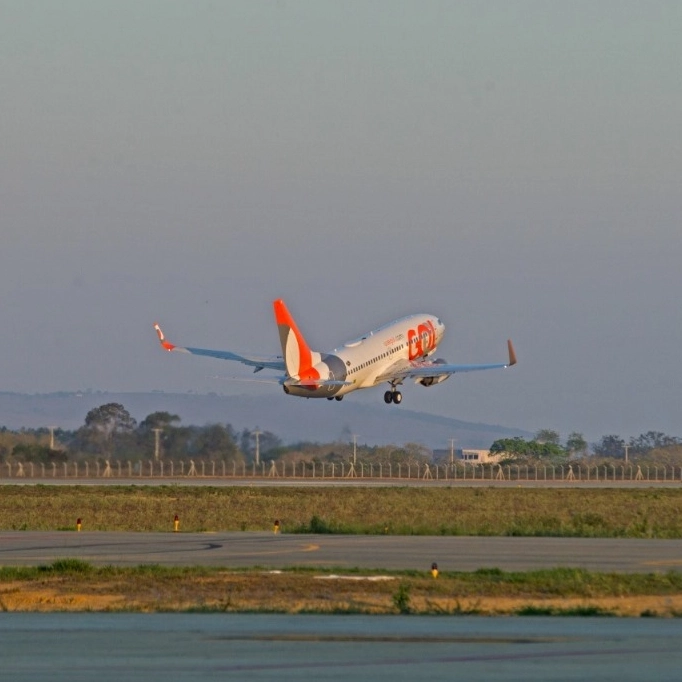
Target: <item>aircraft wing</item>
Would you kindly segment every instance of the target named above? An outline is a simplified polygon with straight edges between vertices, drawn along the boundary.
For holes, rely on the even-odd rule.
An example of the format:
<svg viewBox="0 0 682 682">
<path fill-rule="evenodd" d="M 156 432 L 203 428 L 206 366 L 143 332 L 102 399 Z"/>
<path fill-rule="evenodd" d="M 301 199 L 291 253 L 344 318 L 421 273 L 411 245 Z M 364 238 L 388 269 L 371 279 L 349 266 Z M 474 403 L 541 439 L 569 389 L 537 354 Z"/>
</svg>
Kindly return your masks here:
<svg viewBox="0 0 682 682">
<path fill-rule="evenodd" d="M 254 373 L 263 369 L 271 369 L 285 372 L 285 364 L 282 356 L 258 356 L 223 350 L 217 350 L 178 346 L 167 341 L 160 327 L 157 322 L 154 327 L 158 336 L 161 347 L 170 352 L 173 351 L 180 352 L 226 360 L 238 361 L 246 365 L 254 367 Z"/>
<path fill-rule="evenodd" d="M 509 358 L 507 363 L 478 364 L 454 364 L 441 361 L 420 360 L 404 363 L 393 367 L 376 379 L 379 381 L 401 381 L 412 378 L 416 379 L 448 375 L 467 372 L 506 368 L 515 365 L 517 361 L 512 342 L 507 340 Z"/>
</svg>

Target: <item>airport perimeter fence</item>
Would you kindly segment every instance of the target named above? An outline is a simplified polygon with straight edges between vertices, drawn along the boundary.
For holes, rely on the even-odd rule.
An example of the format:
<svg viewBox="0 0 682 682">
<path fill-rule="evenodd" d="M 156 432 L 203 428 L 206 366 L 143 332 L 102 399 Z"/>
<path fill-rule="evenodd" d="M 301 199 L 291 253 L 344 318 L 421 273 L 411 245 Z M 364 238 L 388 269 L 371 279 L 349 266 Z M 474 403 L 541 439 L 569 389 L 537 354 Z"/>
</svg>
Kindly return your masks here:
<svg viewBox="0 0 682 682">
<path fill-rule="evenodd" d="M 487 482 L 491 483 L 507 481 L 532 482 L 659 482 L 682 482 L 682 466 L 642 466 L 634 464 L 589 466 L 574 464 L 562 465 L 466 464 L 460 463 L 430 464 L 426 463 L 402 464 L 363 463 L 267 462 L 244 464 L 191 460 L 178 462 L 161 460 L 101 462 L 80 462 L 43 464 L 6 462 L 0 465 L 0 479 L 59 479 L 63 480 L 96 479 L 237 479 L 336 480 L 345 479 L 360 480 L 466 482 Z"/>
</svg>

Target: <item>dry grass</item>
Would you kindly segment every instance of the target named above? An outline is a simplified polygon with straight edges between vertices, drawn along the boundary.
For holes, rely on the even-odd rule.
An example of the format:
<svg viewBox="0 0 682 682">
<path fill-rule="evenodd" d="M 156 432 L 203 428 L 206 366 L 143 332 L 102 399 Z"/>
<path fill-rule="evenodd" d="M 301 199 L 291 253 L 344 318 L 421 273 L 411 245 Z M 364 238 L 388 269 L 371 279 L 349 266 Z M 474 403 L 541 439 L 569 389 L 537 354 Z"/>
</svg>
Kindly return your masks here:
<svg viewBox="0 0 682 682">
<path fill-rule="evenodd" d="M 681 576 L 639 576 L 603 575 L 579 571 L 547 571 L 532 573 L 479 572 L 472 574 L 444 574 L 435 579 L 425 574 L 390 573 L 380 576 L 371 573 L 335 576 L 319 571 L 262 572 L 144 567 L 127 569 L 95 568 L 81 562 L 67 563 L 63 570 L 39 569 L 3 569 L 0 573 L 0 609 L 7 611 L 125 611 L 148 612 L 200 611 L 211 612 L 337 613 L 389 614 L 397 612 L 427 614 L 540 614 L 644 616 L 678 617 L 682 612 Z"/>
<path fill-rule="evenodd" d="M 279 519 L 284 532 L 306 531 L 369 534 L 387 533 L 396 534 L 672 538 L 682 538 L 682 489 L 621 490 L 617 489 L 441 488 L 271 488 L 155 486 L 0 486 L 0 530 L 38 530 L 73 529 L 77 518 L 83 518 L 83 527 L 88 530 L 171 531 L 174 514 L 179 514 L 183 531 L 271 530 L 274 519 Z"/>
</svg>

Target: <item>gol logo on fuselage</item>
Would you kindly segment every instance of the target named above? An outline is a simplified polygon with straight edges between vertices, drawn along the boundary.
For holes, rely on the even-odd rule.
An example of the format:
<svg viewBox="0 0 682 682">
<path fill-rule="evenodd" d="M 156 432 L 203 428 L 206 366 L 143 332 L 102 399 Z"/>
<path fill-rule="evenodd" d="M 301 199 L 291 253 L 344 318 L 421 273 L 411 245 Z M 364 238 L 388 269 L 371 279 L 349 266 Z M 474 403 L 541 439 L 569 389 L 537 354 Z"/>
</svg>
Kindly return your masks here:
<svg viewBox="0 0 682 682">
<path fill-rule="evenodd" d="M 417 330 L 411 329 L 408 332 L 408 356 L 409 360 L 414 360 L 425 355 L 434 349 L 436 345 L 436 334 L 434 326 L 431 321 L 426 321 L 425 323 L 418 325 Z"/>
</svg>

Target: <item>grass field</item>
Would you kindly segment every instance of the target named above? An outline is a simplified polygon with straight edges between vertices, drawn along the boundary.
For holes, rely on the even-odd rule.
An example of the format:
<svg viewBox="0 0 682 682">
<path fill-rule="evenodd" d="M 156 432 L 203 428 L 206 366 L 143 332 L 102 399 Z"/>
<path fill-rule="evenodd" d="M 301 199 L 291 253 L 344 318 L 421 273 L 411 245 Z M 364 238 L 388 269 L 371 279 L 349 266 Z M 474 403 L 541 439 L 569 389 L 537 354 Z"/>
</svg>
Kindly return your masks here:
<svg viewBox="0 0 682 682">
<path fill-rule="evenodd" d="M 431 614 L 625 616 L 679 617 L 682 613 L 682 573 L 638 575 L 601 574 L 569 569 L 516 573 L 487 570 L 470 573 L 442 573 L 435 579 L 424 572 L 347 572 L 337 574 L 327 570 L 251 571 L 228 571 L 216 568 L 166 568 L 152 565 L 132 568 L 95 567 L 82 561 L 65 559 L 48 566 L 0 569 L 0 611 L 250 612 L 291 613 Z"/>
<path fill-rule="evenodd" d="M 134 531 L 172 531 L 174 515 L 180 516 L 180 531 L 271 530 L 276 518 L 284 532 L 563 536 L 658 538 L 682 538 L 682 490 L 438 488 L 282 488 L 98 486 L 9 486 L 0 486 L 0 530 L 73 530 L 79 517 L 85 530 Z M 344 572 L 340 576 L 329 570 L 241 571 L 207 568 L 168 568 L 148 565 L 134 568 L 96 567 L 75 559 L 64 559 L 46 567 L 0 568 L 0 611 L 204 611 L 305 613 L 375 613 L 646 616 L 677 617 L 682 615 L 682 573 L 636 575 L 592 573 L 572 568 L 509 574 L 495 569 L 466 573 L 441 573 L 436 580 L 426 572 Z"/>
<path fill-rule="evenodd" d="M 282 532 L 318 532 L 323 533 L 593 537 L 682 538 L 682 489 L 626 489 L 432 488 L 275 488 L 152 486 L 9 486 L 0 486 L 0 530 L 72 530 L 80 517 L 85 530 L 134 531 L 171 531 L 175 514 L 179 515 L 181 531 L 215 531 L 270 530 L 275 519 L 280 521 Z"/>
</svg>

